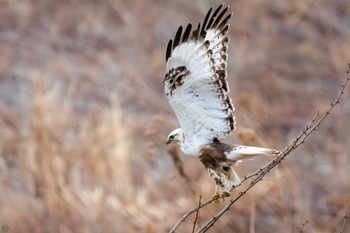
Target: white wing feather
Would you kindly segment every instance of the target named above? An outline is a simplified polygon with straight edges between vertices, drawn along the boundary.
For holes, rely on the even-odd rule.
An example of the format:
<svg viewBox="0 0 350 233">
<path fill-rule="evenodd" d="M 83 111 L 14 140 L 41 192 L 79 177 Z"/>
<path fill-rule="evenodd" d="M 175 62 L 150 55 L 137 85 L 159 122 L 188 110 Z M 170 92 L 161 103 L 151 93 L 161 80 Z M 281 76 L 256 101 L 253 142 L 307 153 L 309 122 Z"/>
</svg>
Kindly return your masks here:
<svg viewBox="0 0 350 233">
<path fill-rule="evenodd" d="M 167 74 L 164 81 L 164 87 L 168 100 L 174 111 L 178 119 L 179 123 L 186 138 L 199 140 L 209 143 L 215 138 L 219 138 L 227 136 L 235 127 L 235 123 L 233 114 L 234 108 L 230 98 L 227 94 L 229 91 L 226 79 L 226 64 L 228 39 L 226 35 L 229 27 L 227 22 L 231 14 L 222 19 L 228 8 L 226 8 L 219 13 L 221 6 L 210 17 L 211 9 L 208 13 L 201 29 L 199 24 L 197 30 L 193 31 L 191 37 L 188 36 L 192 26 L 188 25 L 182 37 L 182 27 L 180 27 L 175 37 L 173 45 L 172 39 L 169 43 L 167 53 Z"/>
</svg>

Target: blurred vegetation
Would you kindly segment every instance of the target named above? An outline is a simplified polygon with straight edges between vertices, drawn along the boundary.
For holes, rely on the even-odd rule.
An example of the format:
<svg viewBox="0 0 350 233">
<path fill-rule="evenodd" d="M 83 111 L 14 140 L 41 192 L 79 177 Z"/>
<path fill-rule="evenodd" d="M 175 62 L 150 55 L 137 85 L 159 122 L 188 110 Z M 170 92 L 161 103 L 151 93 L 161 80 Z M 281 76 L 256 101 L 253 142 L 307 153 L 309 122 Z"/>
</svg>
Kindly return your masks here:
<svg viewBox="0 0 350 233">
<path fill-rule="evenodd" d="M 214 184 L 198 160 L 186 157 L 174 158 L 176 147 L 169 153 L 165 143 L 166 135 L 177 126 L 177 121 L 163 93 L 163 79 L 165 67 L 165 50 L 168 40 L 173 37 L 179 25 L 201 21 L 210 6 L 220 4 L 216 1 L 162 1 L 60 0 L 0 0 L 0 226 L 7 224 L 11 232 L 166 232 L 184 211 L 196 205 L 200 193 L 205 198 L 210 197 L 214 189 Z M 238 130 L 226 140 L 281 149 L 300 132 L 317 110 L 324 111 L 336 96 L 345 74 L 350 57 L 350 0 L 252 1 L 223 1 L 235 12 L 231 21 L 228 72 L 231 94 L 235 104 Z M 210 232 L 298 232 L 307 219 L 303 232 L 340 232 L 345 211 L 350 208 L 349 151 L 350 125 L 350 97 L 348 89 L 343 102 L 304 146 L 291 156 L 250 192 L 221 219 Z M 236 168 L 241 177 L 265 163 L 265 159 L 256 159 Z M 199 224 L 203 222 L 220 208 L 220 204 L 211 206 L 200 212 Z M 187 221 L 181 229 L 186 233 L 191 229 L 192 221 Z M 183 166 L 184 174 L 178 172 L 179 163 Z"/>
</svg>

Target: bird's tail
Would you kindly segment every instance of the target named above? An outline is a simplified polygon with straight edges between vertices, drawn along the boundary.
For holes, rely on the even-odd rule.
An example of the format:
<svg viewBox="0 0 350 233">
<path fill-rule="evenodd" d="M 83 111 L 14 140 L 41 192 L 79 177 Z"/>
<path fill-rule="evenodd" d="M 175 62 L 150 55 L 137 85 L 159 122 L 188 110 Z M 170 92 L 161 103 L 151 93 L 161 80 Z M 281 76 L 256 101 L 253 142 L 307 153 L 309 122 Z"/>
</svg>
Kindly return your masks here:
<svg viewBox="0 0 350 233">
<path fill-rule="evenodd" d="M 234 161 L 237 161 L 245 159 L 253 158 L 260 155 L 269 156 L 275 156 L 279 154 L 280 152 L 276 150 L 272 149 L 259 147 L 247 146 L 235 145 L 232 151 L 227 155 L 227 159 Z"/>
</svg>

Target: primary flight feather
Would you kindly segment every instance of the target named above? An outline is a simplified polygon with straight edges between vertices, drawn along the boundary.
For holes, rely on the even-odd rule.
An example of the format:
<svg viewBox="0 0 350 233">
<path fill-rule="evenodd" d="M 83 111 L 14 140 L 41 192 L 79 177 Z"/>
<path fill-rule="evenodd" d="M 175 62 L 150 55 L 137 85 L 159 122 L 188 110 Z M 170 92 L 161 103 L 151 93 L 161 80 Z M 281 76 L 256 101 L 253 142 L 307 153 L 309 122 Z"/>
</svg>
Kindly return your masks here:
<svg viewBox="0 0 350 233">
<path fill-rule="evenodd" d="M 243 159 L 259 155 L 274 155 L 278 153 L 276 150 L 264 148 L 233 145 L 218 140 L 227 136 L 235 129 L 235 118 L 233 114 L 235 109 L 229 96 L 229 87 L 227 81 L 227 53 L 229 40 L 227 33 L 230 27 L 228 22 L 233 13 L 228 13 L 228 7 L 225 8 L 221 5 L 214 10 L 210 8 L 202 24 L 198 24 L 197 28 L 193 29 L 190 23 L 185 29 L 180 26 L 173 40 L 169 41 L 166 52 L 166 73 L 164 81 L 164 90 L 169 102 L 175 113 L 181 127 L 170 133 L 167 143 L 177 142 L 184 154 L 199 158 L 205 166 L 216 184 L 215 196 L 219 197 L 228 196 L 235 185 L 240 184 L 240 179 L 231 166 Z"/>
</svg>

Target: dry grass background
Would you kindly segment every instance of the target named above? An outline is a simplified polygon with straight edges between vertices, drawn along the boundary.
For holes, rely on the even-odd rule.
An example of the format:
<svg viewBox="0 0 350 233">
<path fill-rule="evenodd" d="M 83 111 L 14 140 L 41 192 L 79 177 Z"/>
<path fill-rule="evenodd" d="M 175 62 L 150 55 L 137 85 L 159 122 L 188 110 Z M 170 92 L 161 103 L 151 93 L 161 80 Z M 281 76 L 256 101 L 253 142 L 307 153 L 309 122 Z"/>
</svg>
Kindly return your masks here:
<svg viewBox="0 0 350 233">
<path fill-rule="evenodd" d="M 167 135 L 178 124 L 164 96 L 162 87 L 165 65 L 165 46 L 180 24 L 195 23 L 202 19 L 211 5 L 219 5 L 214 1 L 162 1 L 158 0 L 138 1 L 27 0 L 0 0 L 0 225 L 7 224 L 12 232 L 166 232 L 184 211 L 197 204 L 199 194 L 209 198 L 214 190 L 213 183 L 202 165 L 195 159 L 182 157 L 186 179 L 178 173 L 164 143 Z M 350 58 L 350 0 L 252 1 L 223 1 L 235 12 L 231 22 L 230 37 L 229 80 L 239 129 L 227 140 L 282 149 L 306 124 L 317 110 L 325 110 L 338 92 Z M 302 232 L 341 232 L 345 210 L 350 208 L 350 150 L 349 137 L 350 98 L 348 89 L 342 103 L 307 143 L 270 174 L 227 213 L 209 232 L 298 232 L 305 221 L 309 221 Z M 237 167 L 239 174 L 244 175 L 264 164 L 265 159 L 256 159 Z M 199 222 L 203 222 L 220 208 L 221 204 L 201 210 Z M 187 221 L 179 232 L 190 232 L 191 221 Z M 350 232 L 350 226 L 347 222 L 345 232 Z"/>
</svg>

